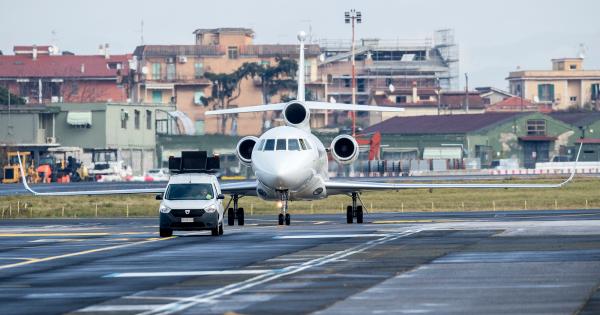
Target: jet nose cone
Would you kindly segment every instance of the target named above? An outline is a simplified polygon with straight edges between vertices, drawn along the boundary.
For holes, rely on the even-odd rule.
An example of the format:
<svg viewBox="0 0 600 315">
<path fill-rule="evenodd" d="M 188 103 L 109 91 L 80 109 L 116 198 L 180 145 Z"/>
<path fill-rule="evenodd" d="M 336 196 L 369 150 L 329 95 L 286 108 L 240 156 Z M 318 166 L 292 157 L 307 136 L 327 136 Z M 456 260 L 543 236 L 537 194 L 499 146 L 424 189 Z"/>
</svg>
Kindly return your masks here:
<svg viewBox="0 0 600 315">
<path fill-rule="evenodd" d="M 310 176 L 312 172 L 311 168 L 309 166 L 302 163 L 280 162 L 274 162 L 269 166 L 269 170 L 261 174 L 262 176 L 270 186 L 276 189 L 286 190 L 289 189 L 294 190 L 300 187 Z"/>
</svg>

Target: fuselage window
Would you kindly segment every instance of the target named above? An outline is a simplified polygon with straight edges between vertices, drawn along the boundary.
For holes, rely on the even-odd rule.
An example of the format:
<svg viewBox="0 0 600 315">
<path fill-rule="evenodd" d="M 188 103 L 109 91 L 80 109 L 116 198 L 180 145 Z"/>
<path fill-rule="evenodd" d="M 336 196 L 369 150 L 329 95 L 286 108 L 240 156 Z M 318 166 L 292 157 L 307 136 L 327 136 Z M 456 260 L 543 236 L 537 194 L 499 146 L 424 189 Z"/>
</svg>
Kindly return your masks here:
<svg viewBox="0 0 600 315">
<path fill-rule="evenodd" d="M 310 150 L 312 149 L 310 145 L 308 140 L 304 139 L 302 139 L 304 142 L 307 149 Z"/>
<path fill-rule="evenodd" d="M 274 149 L 275 144 L 275 140 L 273 139 L 267 139 L 267 142 L 266 140 L 264 151 L 273 151 Z"/>
<path fill-rule="evenodd" d="M 276 150 L 280 150 L 285 151 L 286 149 L 286 139 L 277 139 L 276 146 Z"/>
<path fill-rule="evenodd" d="M 303 139 L 299 139 L 299 142 L 302 150 L 307 150 L 306 143 L 305 145 L 305 140 Z"/>
<path fill-rule="evenodd" d="M 293 151 L 299 151 L 300 149 L 299 142 L 298 144 L 298 139 L 288 139 L 288 150 Z"/>
</svg>

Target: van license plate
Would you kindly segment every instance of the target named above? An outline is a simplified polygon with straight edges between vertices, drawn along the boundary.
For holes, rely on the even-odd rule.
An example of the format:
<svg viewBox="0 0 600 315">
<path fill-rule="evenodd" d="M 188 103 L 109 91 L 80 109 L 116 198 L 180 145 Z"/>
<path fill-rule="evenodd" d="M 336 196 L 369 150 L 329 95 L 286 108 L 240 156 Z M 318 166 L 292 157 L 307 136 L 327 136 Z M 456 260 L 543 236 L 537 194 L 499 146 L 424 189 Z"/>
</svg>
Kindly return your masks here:
<svg viewBox="0 0 600 315">
<path fill-rule="evenodd" d="M 194 218 L 181 218 L 181 222 L 184 223 L 192 223 L 194 222 Z"/>
</svg>

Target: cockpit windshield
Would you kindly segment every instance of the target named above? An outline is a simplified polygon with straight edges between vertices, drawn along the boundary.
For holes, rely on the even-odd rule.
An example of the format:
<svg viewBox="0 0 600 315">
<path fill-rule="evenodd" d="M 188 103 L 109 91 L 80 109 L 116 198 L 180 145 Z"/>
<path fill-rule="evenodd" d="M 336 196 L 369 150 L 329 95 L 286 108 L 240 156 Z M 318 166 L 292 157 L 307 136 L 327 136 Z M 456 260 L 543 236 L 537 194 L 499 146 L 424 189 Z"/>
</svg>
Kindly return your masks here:
<svg viewBox="0 0 600 315">
<path fill-rule="evenodd" d="M 311 148 L 310 143 L 305 139 L 291 138 L 289 139 L 262 139 L 257 148 L 258 151 L 299 151 L 310 150 Z"/>
</svg>

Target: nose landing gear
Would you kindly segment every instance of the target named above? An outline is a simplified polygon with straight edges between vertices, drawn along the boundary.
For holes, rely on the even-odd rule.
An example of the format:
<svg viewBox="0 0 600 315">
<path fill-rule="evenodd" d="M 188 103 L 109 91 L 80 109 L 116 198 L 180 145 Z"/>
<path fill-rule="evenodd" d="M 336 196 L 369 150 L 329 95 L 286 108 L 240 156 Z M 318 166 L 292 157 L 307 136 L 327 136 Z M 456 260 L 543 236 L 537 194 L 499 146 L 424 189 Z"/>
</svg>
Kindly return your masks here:
<svg viewBox="0 0 600 315">
<path fill-rule="evenodd" d="M 228 208 L 228 225 L 232 227 L 235 223 L 236 217 L 237 219 L 239 227 L 244 225 L 244 208 L 242 207 L 238 207 L 238 201 L 240 197 L 236 194 L 235 194 L 231 196 L 231 200 L 229 202 L 230 205 L 233 200 L 233 208 Z"/>
<path fill-rule="evenodd" d="M 289 226 L 291 223 L 291 218 L 289 213 L 287 213 L 288 207 L 288 203 L 289 195 L 288 191 L 282 191 L 280 195 L 281 207 L 281 211 L 278 217 L 278 225 L 283 225 L 284 223 Z"/>
<path fill-rule="evenodd" d="M 351 195 L 352 199 L 352 205 L 348 205 L 347 208 L 346 214 L 347 222 L 348 224 L 352 224 L 354 220 L 355 217 L 356 219 L 356 223 L 361 224 L 363 223 L 363 209 L 362 202 L 361 200 L 361 205 L 358 205 L 357 199 L 359 199 L 358 194 L 357 192 L 353 192 Z"/>
</svg>

